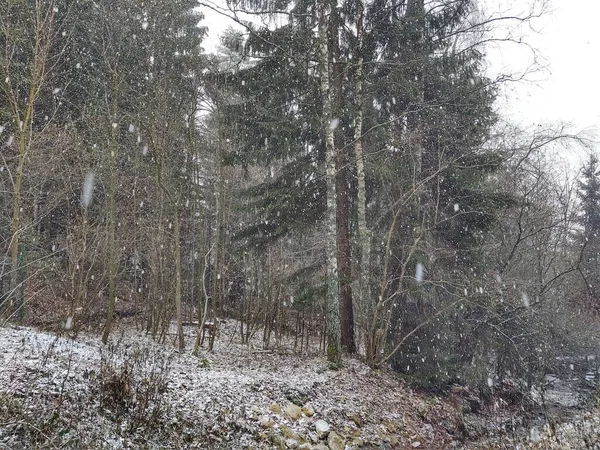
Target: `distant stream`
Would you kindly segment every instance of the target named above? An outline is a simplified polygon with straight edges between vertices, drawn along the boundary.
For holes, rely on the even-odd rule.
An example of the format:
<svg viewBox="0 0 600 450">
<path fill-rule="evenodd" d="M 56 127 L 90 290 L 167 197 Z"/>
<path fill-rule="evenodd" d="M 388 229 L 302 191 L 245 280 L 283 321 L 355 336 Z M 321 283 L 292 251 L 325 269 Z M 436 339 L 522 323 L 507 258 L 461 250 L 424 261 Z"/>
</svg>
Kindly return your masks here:
<svg viewBox="0 0 600 450">
<path fill-rule="evenodd" d="M 581 413 L 590 407 L 594 406 L 595 400 L 594 395 L 598 386 L 599 377 L 596 371 L 589 371 L 584 377 L 578 376 L 560 378 L 551 374 L 546 376 L 546 386 L 543 398 L 546 402 L 542 402 L 542 396 L 539 388 L 534 387 L 531 392 L 533 399 L 539 404 L 533 411 L 538 414 L 534 421 L 535 426 L 541 427 L 547 423 L 546 413 L 552 419 L 562 422 L 567 422 L 575 416 Z"/>
</svg>

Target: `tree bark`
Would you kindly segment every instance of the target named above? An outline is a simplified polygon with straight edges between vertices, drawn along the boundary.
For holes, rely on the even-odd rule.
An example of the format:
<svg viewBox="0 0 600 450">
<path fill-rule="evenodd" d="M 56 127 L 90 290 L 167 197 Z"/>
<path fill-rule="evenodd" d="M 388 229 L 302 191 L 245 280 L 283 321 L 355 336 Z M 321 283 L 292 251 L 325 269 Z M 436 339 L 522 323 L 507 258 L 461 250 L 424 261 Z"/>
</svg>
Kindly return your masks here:
<svg viewBox="0 0 600 450">
<path fill-rule="evenodd" d="M 327 338 L 327 358 L 330 363 L 336 366 L 341 365 L 341 336 L 339 310 L 339 287 L 337 259 L 336 198 L 336 186 L 335 147 L 332 123 L 332 104 L 330 84 L 330 73 L 327 31 L 327 22 L 331 6 L 330 2 L 319 2 L 318 6 L 319 22 L 318 30 L 320 77 L 320 85 L 322 100 L 322 109 L 321 124 L 323 136 L 325 143 L 325 178 L 327 187 L 326 202 L 325 236 L 326 242 L 327 285 L 326 308 Z"/>
<path fill-rule="evenodd" d="M 357 26 L 356 47 L 355 85 L 354 139 L 354 153 L 357 178 L 357 231 L 356 246 L 361 249 L 358 261 L 357 279 L 355 293 L 358 293 L 358 297 L 362 314 L 362 320 L 367 324 L 367 318 L 372 315 L 370 284 L 370 276 L 369 267 L 371 247 L 371 234 L 367 224 L 366 213 L 366 194 L 364 154 L 362 144 L 363 112 L 364 107 L 363 90 L 363 45 L 364 5 L 362 0 L 357 0 L 356 24 Z"/>
<path fill-rule="evenodd" d="M 348 186 L 349 168 L 349 146 L 345 146 L 344 137 L 340 127 L 336 126 L 333 130 L 336 153 L 336 208 L 337 230 L 337 260 L 339 276 L 340 317 L 341 337 L 341 348 L 348 353 L 355 353 L 356 349 L 354 334 L 354 319 L 353 300 L 351 282 L 352 278 L 350 238 L 349 227 L 349 191 Z M 331 8 L 331 13 L 328 32 L 329 46 L 328 50 L 331 63 L 331 87 L 332 115 L 334 120 L 340 120 L 343 114 L 343 86 L 344 74 L 342 67 L 340 44 L 340 17 L 336 0 L 330 0 Z"/>
<path fill-rule="evenodd" d="M 340 314 L 341 328 L 341 345 L 344 351 L 352 354 L 356 352 L 356 348 L 354 336 L 354 321 L 353 298 L 351 284 L 352 275 L 351 264 L 349 228 L 348 223 L 349 218 L 348 181 L 348 171 L 347 167 L 348 161 L 347 155 L 344 154 L 337 157 L 338 167 L 336 178 L 337 202 L 337 209 L 336 213 L 337 221 L 337 245 L 338 249 L 337 260 L 339 275 Z"/>
</svg>

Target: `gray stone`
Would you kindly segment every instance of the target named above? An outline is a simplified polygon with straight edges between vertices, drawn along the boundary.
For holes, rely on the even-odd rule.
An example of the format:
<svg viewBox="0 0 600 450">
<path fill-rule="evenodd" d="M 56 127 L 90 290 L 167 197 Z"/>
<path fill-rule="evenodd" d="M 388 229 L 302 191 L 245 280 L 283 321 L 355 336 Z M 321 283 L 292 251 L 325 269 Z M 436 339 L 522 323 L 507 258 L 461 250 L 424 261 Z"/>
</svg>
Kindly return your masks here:
<svg viewBox="0 0 600 450">
<path fill-rule="evenodd" d="M 292 449 L 297 449 L 299 446 L 299 442 L 294 439 L 293 439 L 290 438 L 285 440 L 285 444 L 287 448 Z"/>
<path fill-rule="evenodd" d="M 325 421 L 321 419 L 315 422 L 315 429 L 318 439 L 322 439 L 326 438 L 330 430 L 330 425 Z"/>
<path fill-rule="evenodd" d="M 273 421 L 269 415 L 263 415 L 258 418 L 259 425 L 263 428 L 269 428 L 273 426 L 274 426 L 275 422 Z"/>
</svg>

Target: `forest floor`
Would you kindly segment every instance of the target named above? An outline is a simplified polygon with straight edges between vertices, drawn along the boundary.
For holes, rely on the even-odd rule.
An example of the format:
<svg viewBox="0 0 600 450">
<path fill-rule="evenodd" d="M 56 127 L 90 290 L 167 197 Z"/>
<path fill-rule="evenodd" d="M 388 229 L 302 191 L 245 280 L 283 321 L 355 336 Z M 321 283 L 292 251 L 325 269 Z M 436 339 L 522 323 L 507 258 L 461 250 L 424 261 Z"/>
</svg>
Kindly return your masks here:
<svg viewBox="0 0 600 450">
<path fill-rule="evenodd" d="M 594 413 L 581 414 L 555 427 L 556 435 L 552 438 L 549 426 L 530 427 L 521 408 L 498 399 L 485 404 L 467 389 L 460 388 L 445 396 L 414 391 L 390 371 L 374 371 L 357 359 L 346 358 L 341 369 L 332 371 L 319 355 L 300 355 L 292 352 L 293 342 L 279 342 L 276 350 L 262 351 L 257 342 L 241 345 L 235 321 L 227 321 L 222 327 L 213 352 L 208 353 L 205 348 L 195 357 L 189 349 L 180 353 L 175 350 L 170 335 L 167 343 L 160 345 L 125 323 L 116 329 L 109 345 L 102 345 L 97 334 L 80 333 L 76 338 L 39 331 L 33 328 L 10 326 L 0 327 L 0 448 L 108 448 L 306 449 L 331 450 L 362 448 L 370 449 L 523 448 L 600 448 L 600 417 Z M 194 345 L 195 327 L 186 327 L 187 347 Z"/>
</svg>

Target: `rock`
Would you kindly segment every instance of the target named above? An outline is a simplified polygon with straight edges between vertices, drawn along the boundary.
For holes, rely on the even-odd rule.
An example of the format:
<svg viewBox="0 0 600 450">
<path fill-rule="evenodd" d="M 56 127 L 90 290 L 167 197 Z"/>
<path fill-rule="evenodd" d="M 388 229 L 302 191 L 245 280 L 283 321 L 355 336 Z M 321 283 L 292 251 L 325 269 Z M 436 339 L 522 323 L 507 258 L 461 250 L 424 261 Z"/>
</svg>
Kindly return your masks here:
<svg viewBox="0 0 600 450">
<path fill-rule="evenodd" d="M 298 450 L 312 450 L 313 448 L 311 444 L 309 443 L 303 443 L 298 446 Z"/>
<path fill-rule="evenodd" d="M 273 444 L 277 447 L 281 448 L 285 448 L 285 442 L 282 436 L 278 434 L 274 433 L 270 435 L 270 439 L 272 443 Z"/>
<path fill-rule="evenodd" d="M 273 427 L 275 423 L 271 417 L 267 415 L 263 415 L 259 417 L 258 422 L 259 420 L 259 425 L 263 428 L 268 428 Z"/>
<path fill-rule="evenodd" d="M 281 425 L 280 429 L 284 437 L 290 439 L 299 440 L 300 438 L 291 428 L 285 425 Z"/>
<path fill-rule="evenodd" d="M 314 409 L 310 403 L 308 403 L 302 407 L 302 411 L 307 417 L 311 417 L 313 416 L 315 412 Z"/>
<path fill-rule="evenodd" d="M 480 399 L 475 396 L 471 396 L 466 398 L 466 400 L 468 403 L 470 411 L 468 412 L 472 412 L 476 414 L 482 410 L 482 403 Z"/>
<path fill-rule="evenodd" d="M 396 437 L 392 435 L 388 436 L 388 442 L 394 447 L 392 448 L 397 448 L 399 444 L 399 439 Z"/>
<path fill-rule="evenodd" d="M 328 446 L 324 444 L 319 444 L 311 448 L 314 450 L 330 450 Z"/>
<path fill-rule="evenodd" d="M 308 435 L 309 439 L 314 443 L 317 443 L 319 439 L 318 438 L 317 434 L 314 432 L 309 432 Z"/>
<path fill-rule="evenodd" d="M 265 434 L 267 433 L 262 432 L 260 433 L 258 434 L 260 435 L 258 435 L 261 440 L 265 440 L 269 438 L 269 435 Z"/>
<path fill-rule="evenodd" d="M 361 435 L 361 431 L 357 429 L 353 429 L 344 434 L 348 434 L 352 436 L 353 437 L 360 437 Z"/>
<path fill-rule="evenodd" d="M 530 433 L 530 441 L 534 443 L 535 443 L 539 442 L 542 438 L 538 427 L 533 427 L 531 428 Z"/>
<path fill-rule="evenodd" d="M 318 439 L 322 439 L 326 438 L 329 432 L 330 428 L 329 424 L 325 421 L 321 419 L 315 422 L 315 428 L 317 436 Z"/>
<path fill-rule="evenodd" d="M 298 441 L 294 439 L 289 438 L 285 440 L 286 449 L 287 448 L 292 449 L 296 449 L 300 446 L 299 445 Z"/>
<path fill-rule="evenodd" d="M 269 406 L 269 411 L 270 411 L 277 414 L 282 414 L 282 410 L 280 405 L 276 403 L 274 403 Z"/>
<path fill-rule="evenodd" d="M 415 448 L 419 447 L 421 446 L 421 442 L 417 441 L 415 441 L 412 443 L 412 447 Z"/>
<path fill-rule="evenodd" d="M 298 420 L 302 415 L 302 409 L 298 406 L 292 403 L 289 403 L 285 408 L 285 413 L 290 419 L 294 420 Z"/>
<path fill-rule="evenodd" d="M 345 439 L 340 436 L 336 433 L 336 432 L 332 431 L 329 434 L 328 441 L 328 445 L 330 450 L 344 450 L 345 448 Z"/>
</svg>

